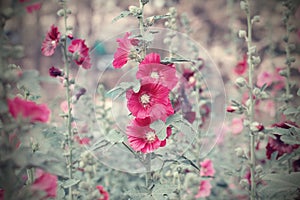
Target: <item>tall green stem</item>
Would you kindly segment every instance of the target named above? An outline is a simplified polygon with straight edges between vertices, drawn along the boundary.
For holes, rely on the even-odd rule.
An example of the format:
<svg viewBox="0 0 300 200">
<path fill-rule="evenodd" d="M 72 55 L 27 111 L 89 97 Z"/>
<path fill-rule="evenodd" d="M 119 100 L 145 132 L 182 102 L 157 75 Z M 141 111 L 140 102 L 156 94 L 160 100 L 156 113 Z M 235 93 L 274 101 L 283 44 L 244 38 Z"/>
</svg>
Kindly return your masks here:
<svg viewBox="0 0 300 200">
<path fill-rule="evenodd" d="M 139 28 L 141 37 L 143 38 L 145 33 L 144 19 L 143 12 L 144 8 L 144 4 L 143 4 L 142 0 L 139 0 L 140 10 L 141 13 L 138 18 L 139 22 Z M 144 41 L 143 40 L 142 45 L 141 57 L 143 60 L 146 54 L 146 45 Z"/>
<path fill-rule="evenodd" d="M 66 2 L 63 3 L 64 14 L 64 18 L 65 38 L 63 41 L 63 51 L 64 65 L 66 76 L 65 74 L 66 88 L 67 108 L 68 108 L 67 117 L 67 121 L 68 149 L 69 150 L 68 155 L 68 173 L 69 179 L 73 179 L 73 175 L 72 166 L 73 160 L 72 162 L 73 157 L 72 153 L 73 147 L 73 133 L 71 129 L 72 118 L 71 109 L 71 95 L 70 84 L 71 86 L 70 79 L 70 69 L 68 56 L 67 45 L 67 38 L 66 40 L 67 32 L 67 19 L 68 15 L 67 13 Z M 70 186 L 69 189 L 69 200 L 73 200 L 72 190 L 72 186 Z"/>
<path fill-rule="evenodd" d="M 247 26 L 248 30 L 247 37 L 247 46 L 248 54 L 247 52 L 248 57 L 247 60 L 249 69 L 248 69 L 249 89 L 249 96 L 250 100 L 249 111 L 249 118 L 250 124 L 252 124 L 254 119 L 254 104 L 253 91 L 254 87 L 253 82 L 253 77 L 254 67 L 252 61 L 252 26 L 251 22 L 250 5 L 248 0 L 247 0 L 247 4 L 248 10 L 246 11 L 247 19 Z M 250 199 L 252 200 L 256 199 L 256 192 L 255 171 L 256 160 L 255 153 L 255 137 L 254 133 L 250 130 L 250 163 L 251 183 L 251 194 Z"/>
</svg>

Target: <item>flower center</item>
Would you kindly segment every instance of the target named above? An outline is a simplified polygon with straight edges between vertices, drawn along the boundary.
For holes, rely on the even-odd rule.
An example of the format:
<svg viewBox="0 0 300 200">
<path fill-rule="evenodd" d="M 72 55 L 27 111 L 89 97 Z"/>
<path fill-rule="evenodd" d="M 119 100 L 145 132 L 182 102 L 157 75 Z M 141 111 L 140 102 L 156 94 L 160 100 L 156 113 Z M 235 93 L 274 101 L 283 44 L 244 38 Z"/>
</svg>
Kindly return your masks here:
<svg viewBox="0 0 300 200">
<path fill-rule="evenodd" d="M 146 140 L 151 143 L 152 142 L 156 139 L 156 134 L 152 131 L 147 133 L 146 134 Z"/>
<path fill-rule="evenodd" d="M 54 40 L 52 40 L 51 43 L 52 46 L 56 46 L 56 41 Z"/>
<path fill-rule="evenodd" d="M 141 95 L 140 99 L 141 103 L 145 106 L 146 104 L 150 103 L 150 96 L 148 94 L 144 94 L 142 95 Z"/>
<path fill-rule="evenodd" d="M 153 78 L 158 79 L 159 77 L 159 76 L 158 72 L 152 71 L 154 72 L 151 72 L 150 76 Z"/>
</svg>

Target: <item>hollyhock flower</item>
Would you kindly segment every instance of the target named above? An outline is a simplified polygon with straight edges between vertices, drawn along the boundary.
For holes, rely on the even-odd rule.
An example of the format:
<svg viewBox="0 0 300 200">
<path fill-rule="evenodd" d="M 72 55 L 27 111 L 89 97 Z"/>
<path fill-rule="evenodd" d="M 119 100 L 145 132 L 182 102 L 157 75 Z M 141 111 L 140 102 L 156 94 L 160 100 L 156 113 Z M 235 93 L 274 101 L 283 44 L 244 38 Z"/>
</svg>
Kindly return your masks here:
<svg viewBox="0 0 300 200">
<path fill-rule="evenodd" d="M 32 4 L 31 4 L 27 6 L 26 7 L 27 12 L 30 13 L 34 12 L 35 11 L 40 10 L 41 6 L 41 3 L 34 3 Z M 31 0 L 19 0 L 20 3 L 25 3 Z"/>
<path fill-rule="evenodd" d="M 97 200 L 109 200 L 109 193 L 108 192 L 104 190 L 103 186 L 100 185 L 96 186 L 96 187 L 101 195 L 103 196 Z"/>
<path fill-rule="evenodd" d="M 212 161 L 209 159 L 205 159 L 204 161 L 200 162 L 201 169 L 200 170 L 200 176 L 214 176 L 215 172 Z"/>
<path fill-rule="evenodd" d="M 129 125 L 126 130 L 126 132 L 130 146 L 136 151 L 140 151 L 143 153 L 148 153 L 152 152 L 160 147 L 164 147 L 166 144 L 166 139 L 161 141 L 157 136 L 155 132 L 155 130 L 151 129 L 149 125 L 150 125 L 149 120 L 140 120 L 134 119 Z M 171 134 L 171 129 L 169 126 L 166 131 L 167 131 L 167 136 L 168 138 Z"/>
<path fill-rule="evenodd" d="M 210 196 L 211 192 L 211 189 L 212 187 L 209 180 L 202 180 L 200 183 L 199 187 L 198 192 L 195 196 L 195 198 L 202 198 Z"/>
<path fill-rule="evenodd" d="M 89 48 L 86 46 L 85 41 L 86 40 L 78 39 L 74 39 L 76 40 L 72 40 L 71 44 L 69 45 L 68 50 L 69 52 L 73 53 L 75 59 L 73 60 L 75 61 L 77 65 L 81 66 L 85 69 L 90 69 L 91 67 L 91 65 L 89 53 Z"/>
<path fill-rule="evenodd" d="M 273 77 L 271 73 L 263 71 L 264 72 L 260 72 L 262 73 L 258 74 L 257 78 L 257 83 L 255 84 L 259 87 L 262 87 L 265 83 L 268 87 L 269 86 L 271 85 L 273 81 Z"/>
<path fill-rule="evenodd" d="M 90 139 L 87 137 L 81 137 L 77 135 L 73 137 L 75 138 L 73 139 L 77 142 L 79 143 L 77 144 L 84 145 L 89 145 L 90 143 Z"/>
<path fill-rule="evenodd" d="M 57 27 L 54 25 L 52 25 L 44 40 L 42 44 L 42 49 L 41 47 L 42 54 L 46 56 L 50 56 L 54 54 L 55 50 L 59 43 L 60 36 L 60 32 L 59 32 Z"/>
<path fill-rule="evenodd" d="M 230 126 L 232 134 L 236 135 L 241 133 L 243 129 L 243 119 L 239 118 L 233 118 L 232 121 L 231 126 Z"/>
<path fill-rule="evenodd" d="M 245 73 L 248 67 L 247 60 L 247 55 L 244 55 L 243 58 L 243 60 L 238 62 L 239 63 L 235 66 L 234 71 L 237 75 L 241 75 Z"/>
<path fill-rule="evenodd" d="M 266 153 L 267 159 L 270 159 L 272 154 L 277 151 L 278 153 L 276 159 L 277 159 L 286 153 L 290 153 L 294 151 L 295 149 L 299 148 L 299 145 L 296 144 L 292 145 L 284 143 L 280 138 L 281 138 L 281 135 L 276 134 L 272 134 L 275 136 L 275 139 L 271 137 L 269 137 L 268 143 L 266 147 Z M 294 123 L 292 122 L 282 122 L 284 123 L 273 124 L 272 127 L 276 127 L 284 129 L 289 129 L 293 126 L 299 127 Z"/>
<path fill-rule="evenodd" d="M 119 44 L 119 48 L 118 46 L 116 53 L 115 51 L 113 63 L 114 68 L 120 68 L 122 67 L 128 62 L 131 50 L 134 46 L 137 46 L 139 41 L 136 39 L 129 39 L 129 36 L 132 34 L 128 32 L 126 32 L 123 38 L 119 38 L 116 40 Z"/>
<path fill-rule="evenodd" d="M 151 53 L 147 55 L 146 55 L 143 61 L 140 63 L 139 68 L 136 74 L 136 78 L 141 80 L 142 84 L 151 83 L 157 83 L 161 84 L 171 90 L 174 88 L 178 81 L 178 79 L 176 76 L 176 69 L 174 64 L 169 65 L 161 64 L 160 61 L 160 55 L 156 53 Z"/>
<path fill-rule="evenodd" d="M 53 77 L 63 76 L 63 73 L 61 69 L 60 71 L 60 69 L 53 66 L 50 68 L 49 69 L 49 75 Z"/>
<path fill-rule="evenodd" d="M 131 89 L 126 92 L 127 104 L 128 109 L 135 117 L 139 118 L 143 118 L 150 117 L 152 121 L 159 119 L 165 121 L 167 117 L 174 113 L 169 97 L 169 89 L 159 84 L 149 83 L 147 84 L 141 85 L 140 89 L 138 93 L 136 93 Z"/>
<path fill-rule="evenodd" d="M 30 122 L 39 122 L 46 123 L 49 119 L 51 111 L 50 110 L 47 106 L 46 104 L 41 104 L 39 105 L 34 102 L 22 99 L 18 97 L 13 98 L 15 99 L 8 99 L 8 106 L 10 114 L 16 119 L 20 116 L 23 118 L 26 118 L 30 120 Z"/>
<path fill-rule="evenodd" d="M 44 171 L 40 169 L 36 169 L 36 178 L 31 187 L 33 190 L 44 191 L 45 193 L 44 199 L 45 198 L 55 198 L 57 193 L 57 176 L 51 174 Z"/>
</svg>

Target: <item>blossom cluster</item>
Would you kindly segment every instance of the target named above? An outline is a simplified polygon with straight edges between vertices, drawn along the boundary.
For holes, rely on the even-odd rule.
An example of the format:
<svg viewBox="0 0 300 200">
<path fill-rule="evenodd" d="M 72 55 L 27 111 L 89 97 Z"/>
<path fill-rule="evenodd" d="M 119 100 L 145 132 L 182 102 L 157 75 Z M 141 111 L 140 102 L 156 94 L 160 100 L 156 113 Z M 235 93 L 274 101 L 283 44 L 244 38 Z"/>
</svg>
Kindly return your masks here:
<svg viewBox="0 0 300 200">
<path fill-rule="evenodd" d="M 158 120 L 165 122 L 168 117 L 175 113 L 169 97 L 171 91 L 176 85 L 178 81 L 176 74 L 176 69 L 174 64 L 162 64 L 161 62 L 160 55 L 156 53 L 148 53 L 145 57 L 139 64 L 136 74 L 136 78 L 140 81 L 140 86 L 139 91 L 135 92 L 132 88 L 126 91 L 127 106 L 134 118 L 127 127 L 126 132 L 130 146 L 136 151 L 140 151 L 143 153 L 148 153 L 166 145 L 166 139 L 170 136 L 172 131 L 170 127 L 166 127 L 166 137 L 163 141 L 158 138 L 154 129 L 150 128 L 150 124 Z M 130 33 L 126 33 L 123 39 L 117 39 L 119 47 L 114 55 L 113 67 L 118 68 L 123 67 L 132 56 L 131 48 L 138 44 L 138 39 L 129 39 Z"/>
</svg>

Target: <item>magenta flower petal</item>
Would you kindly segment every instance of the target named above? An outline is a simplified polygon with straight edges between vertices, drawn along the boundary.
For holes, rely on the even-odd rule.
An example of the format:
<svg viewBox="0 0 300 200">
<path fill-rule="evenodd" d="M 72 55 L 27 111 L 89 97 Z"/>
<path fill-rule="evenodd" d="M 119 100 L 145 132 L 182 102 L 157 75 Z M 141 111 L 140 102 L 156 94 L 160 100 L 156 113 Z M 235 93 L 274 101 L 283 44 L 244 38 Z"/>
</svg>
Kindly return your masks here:
<svg viewBox="0 0 300 200">
<path fill-rule="evenodd" d="M 237 75 L 241 75 L 245 73 L 248 67 L 247 60 L 247 55 L 244 55 L 243 60 L 238 62 L 239 63 L 235 66 L 234 71 Z"/>
<path fill-rule="evenodd" d="M 96 186 L 96 187 L 101 195 L 103 196 L 97 200 L 109 200 L 109 193 L 105 190 L 104 189 L 102 185 L 100 185 Z"/>
<path fill-rule="evenodd" d="M 205 159 L 204 161 L 200 162 L 201 169 L 200 170 L 200 176 L 214 176 L 215 172 L 212 161 L 209 159 Z"/>
<path fill-rule="evenodd" d="M 211 192 L 211 189 L 212 187 L 209 180 L 202 180 L 200 183 L 199 187 L 198 192 L 195 197 L 196 198 L 202 198 L 210 196 Z"/>
<path fill-rule="evenodd" d="M 44 40 L 42 44 L 42 49 L 41 47 L 42 54 L 46 56 L 50 56 L 54 54 L 55 50 L 59 43 L 60 36 L 60 32 L 59 32 L 57 27 L 53 25 L 52 25 Z"/>
<path fill-rule="evenodd" d="M 148 153 L 152 152 L 160 147 L 162 147 L 166 145 L 166 139 L 162 141 L 159 140 L 155 132 L 155 130 L 151 129 L 149 125 L 144 124 L 144 126 L 141 126 L 141 124 L 138 120 L 134 119 L 127 127 L 126 132 L 129 144 L 136 151 L 140 151 L 143 153 Z M 167 129 L 167 137 L 169 137 L 171 133 L 171 129 L 169 126 Z"/>
<path fill-rule="evenodd" d="M 76 59 L 73 61 L 75 61 L 77 65 L 81 66 L 85 69 L 90 69 L 91 67 L 91 63 L 89 53 L 89 48 L 86 46 L 85 41 L 86 40 L 78 39 L 74 39 L 76 40 L 72 40 L 72 42 L 68 48 L 68 51 L 74 54 L 75 54 Z"/>
<path fill-rule="evenodd" d="M 141 85 L 140 89 L 138 93 L 134 93 L 132 89 L 128 90 L 126 93 L 127 102 L 127 106 L 129 110 L 135 117 L 140 118 L 145 118 L 150 117 L 151 120 L 154 121 L 159 119 L 165 121 L 167 117 L 174 113 L 174 111 L 169 98 L 169 89 L 161 85 L 152 83 Z"/>
<path fill-rule="evenodd" d="M 131 49 L 133 46 L 137 46 L 138 42 L 138 40 L 136 39 L 129 39 L 129 36 L 132 34 L 128 32 L 126 32 L 123 38 L 119 38 L 116 40 L 119 44 L 119 48 L 118 46 L 116 53 L 115 51 L 113 63 L 114 68 L 120 68 L 124 66 L 128 61 L 129 60 L 129 56 Z"/>
<path fill-rule="evenodd" d="M 14 118 L 16 119 L 20 116 L 24 118 L 28 118 L 32 122 L 40 122 L 44 123 L 48 122 L 50 115 L 51 112 L 49 108 L 48 108 L 46 104 L 41 104 L 39 105 L 34 102 L 30 101 L 24 100 L 18 97 L 13 98 L 15 99 L 8 99 L 8 105 L 9 111 Z"/>
<path fill-rule="evenodd" d="M 57 193 L 57 176 L 51 174 L 43 171 L 44 170 L 38 169 L 36 169 L 36 178 L 34 182 L 31 187 L 34 190 L 44 191 L 47 194 L 43 197 L 46 198 L 55 198 Z"/>
<path fill-rule="evenodd" d="M 165 65 L 160 63 L 160 58 L 159 54 L 153 53 L 149 53 L 141 63 L 139 66 L 138 73 L 137 71 L 136 77 L 137 79 L 141 79 L 142 84 L 151 83 L 158 83 L 166 87 L 170 90 L 172 90 L 176 85 L 178 81 L 178 79 L 176 76 L 176 69 L 174 65 Z"/>
</svg>

